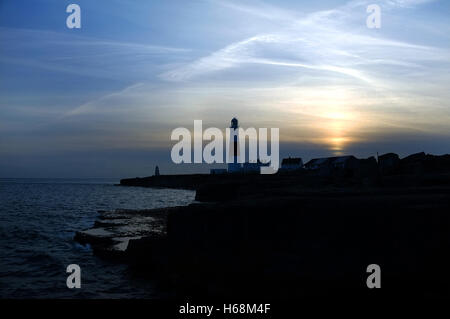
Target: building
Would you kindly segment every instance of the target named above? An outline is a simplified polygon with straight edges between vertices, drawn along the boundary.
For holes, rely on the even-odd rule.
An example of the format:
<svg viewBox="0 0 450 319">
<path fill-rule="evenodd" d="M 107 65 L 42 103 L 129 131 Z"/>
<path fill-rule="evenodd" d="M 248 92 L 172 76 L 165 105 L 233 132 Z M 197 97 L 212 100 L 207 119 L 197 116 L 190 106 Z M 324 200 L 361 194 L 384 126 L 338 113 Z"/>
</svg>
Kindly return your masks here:
<svg viewBox="0 0 450 319">
<path fill-rule="evenodd" d="M 259 159 L 255 162 L 250 162 L 240 163 L 240 159 L 239 134 L 239 128 L 238 121 L 235 117 L 231 120 L 230 131 L 230 135 L 228 139 L 229 142 L 228 149 L 227 159 L 228 163 L 227 169 L 210 169 L 210 175 L 219 175 L 229 173 L 260 173 L 262 167 L 266 166 L 270 166 L 270 163 L 262 163 Z"/>
<path fill-rule="evenodd" d="M 257 162 L 247 162 L 243 163 L 242 170 L 243 173 L 257 173 L 259 174 L 261 170 L 261 167 L 268 166 L 269 166 L 270 163 L 263 163 L 258 160 Z"/>
<path fill-rule="evenodd" d="M 303 162 L 301 158 L 294 158 L 288 157 L 290 158 L 284 158 L 282 161 L 280 170 L 288 171 L 299 170 L 303 168 Z"/>
<path fill-rule="evenodd" d="M 231 121 L 230 131 L 230 135 L 229 139 L 230 143 L 229 148 L 230 152 L 228 160 L 228 172 L 231 173 L 235 173 L 243 171 L 242 170 L 242 166 L 240 162 L 239 164 L 239 138 L 238 121 L 235 117 Z"/>
<path fill-rule="evenodd" d="M 378 164 L 380 172 L 385 175 L 386 175 L 397 173 L 400 165 L 400 159 L 398 155 L 394 153 L 388 153 L 378 156 Z"/>
<path fill-rule="evenodd" d="M 319 158 L 311 160 L 304 165 L 307 170 L 314 170 L 318 171 L 319 175 L 330 175 L 334 172 L 354 172 L 359 166 L 359 162 L 357 158 L 351 155 L 349 156 L 329 157 L 325 158 Z"/>
<path fill-rule="evenodd" d="M 319 169 L 324 167 L 328 167 L 330 160 L 330 158 L 316 158 L 318 159 L 313 159 L 308 162 L 304 165 L 305 168 L 309 170 L 314 170 Z"/>
<path fill-rule="evenodd" d="M 350 168 L 356 165 L 357 159 L 353 156 L 342 156 L 340 157 L 336 157 L 331 163 L 333 168 L 341 169 Z"/>
<path fill-rule="evenodd" d="M 358 162 L 357 158 L 352 155 L 348 156 L 330 157 L 325 158 L 321 158 L 313 159 L 306 163 L 305 166 L 306 169 L 312 169 L 310 170 L 318 169 L 326 167 L 333 168 L 349 168 L 353 166 Z"/>
<path fill-rule="evenodd" d="M 228 173 L 227 169 L 210 169 L 210 174 L 213 175 L 219 175 L 226 174 Z"/>
</svg>

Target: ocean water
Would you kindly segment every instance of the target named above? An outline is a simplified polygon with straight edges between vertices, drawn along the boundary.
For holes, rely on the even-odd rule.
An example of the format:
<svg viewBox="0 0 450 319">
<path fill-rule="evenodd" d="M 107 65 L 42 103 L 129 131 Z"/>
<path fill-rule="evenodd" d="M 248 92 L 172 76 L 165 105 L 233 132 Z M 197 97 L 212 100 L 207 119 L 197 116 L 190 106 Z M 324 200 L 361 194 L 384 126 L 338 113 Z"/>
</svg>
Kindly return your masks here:
<svg viewBox="0 0 450 319">
<path fill-rule="evenodd" d="M 158 298 L 162 296 L 157 290 L 153 282 L 135 277 L 128 269 L 127 265 L 110 262 L 94 256 L 90 248 L 77 244 L 73 239 L 75 232 L 92 226 L 98 215 L 97 210 L 130 209 L 143 209 L 191 204 L 195 195 L 194 191 L 113 186 L 118 180 L 104 179 L 0 179 L 0 298 Z M 67 274 L 66 267 L 70 264 L 78 264 L 81 268 L 81 289 L 69 289 L 66 285 Z"/>
</svg>

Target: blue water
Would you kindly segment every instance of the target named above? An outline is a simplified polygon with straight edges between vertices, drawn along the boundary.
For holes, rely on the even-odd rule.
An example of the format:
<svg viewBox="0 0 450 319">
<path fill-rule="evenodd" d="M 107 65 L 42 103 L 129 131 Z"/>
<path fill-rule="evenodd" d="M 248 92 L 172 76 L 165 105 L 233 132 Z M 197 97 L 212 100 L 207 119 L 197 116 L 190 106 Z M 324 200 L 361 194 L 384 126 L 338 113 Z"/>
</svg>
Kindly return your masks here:
<svg viewBox="0 0 450 319">
<path fill-rule="evenodd" d="M 0 179 L 0 298 L 157 298 L 161 297 L 153 282 L 139 278 L 129 272 L 127 265 L 109 262 L 94 256 L 90 248 L 82 246 L 72 240 L 76 231 L 91 227 L 98 216 L 98 210 L 155 208 L 190 204 L 196 195 L 193 191 L 113 186 L 118 180 L 104 179 Z M 66 285 L 67 274 L 66 267 L 70 264 L 78 264 L 81 268 L 82 289 L 68 289 Z"/>
</svg>

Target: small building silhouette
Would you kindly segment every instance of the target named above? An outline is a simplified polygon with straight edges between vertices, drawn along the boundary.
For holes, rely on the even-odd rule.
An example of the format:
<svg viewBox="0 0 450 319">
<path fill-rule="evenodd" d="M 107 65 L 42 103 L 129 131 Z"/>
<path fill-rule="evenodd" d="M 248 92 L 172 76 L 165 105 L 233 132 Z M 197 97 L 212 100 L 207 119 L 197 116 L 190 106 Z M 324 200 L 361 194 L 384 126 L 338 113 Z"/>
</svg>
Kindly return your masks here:
<svg viewBox="0 0 450 319">
<path fill-rule="evenodd" d="M 285 158 L 282 160 L 281 167 L 280 169 L 286 171 L 299 170 L 303 168 L 303 162 L 301 158 L 294 158 L 288 157 L 290 158 Z"/>
<path fill-rule="evenodd" d="M 154 175 L 156 176 L 160 176 L 160 174 L 159 167 L 157 166 L 155 167 L 155 171 Z"/>
<path fill-rule="evenodd" d="M 242 170 L 245 173 L 260 173 L 261 169 L 261 167 L 268 166 L 269 166 L 269 163 L 262 163 L 258 158 L 257 162 L 247 162 L 243 163 Z"/>
<path fill-rule="evenodd" d="M 358 161 L 357 158 L 352 155 L 347 156 L 331 157 L 313 159 L 309 161 L 305 164 L 305 168 L 311 170 L 325 168 L 350 168 L 355 165 Z"/>
<path fill-rule="evenodd" d="M 354 171 L 359 167 L 359 162 L 357 158 L 352 155 L 347 156 L 331 157 L 312 159 L 304 165 L 307 170 L 313 170 L 317 171 L 321 175 L 325 176 L 330 175 L 334 172 L 343 171 Z"/>
<path fill-rule="evenodd" d="M 400 172 L 404 174 L 420 174 L 426 171 L 425 170 L 427 159 L 427 155 L 423 152 L 421 152 L 419 153 L 412 154 L 400 160 Z"/>
<path fill-rule="evenodd" d="M 210 169 L 210 174 L 213 175 L 219 175 L 226 174 L 228 173 L 227 169 Z"/>
<path fill-rule="evenodd" d="M 378 158 L 378 163 L 379 169 L 381 174 L 386 175 L 394 174 L 398 171 L 400 164 L 400 159 L 398 155 L 394 153 L 385 153 L 387 154 L 380 155 Z"/>
</svg>

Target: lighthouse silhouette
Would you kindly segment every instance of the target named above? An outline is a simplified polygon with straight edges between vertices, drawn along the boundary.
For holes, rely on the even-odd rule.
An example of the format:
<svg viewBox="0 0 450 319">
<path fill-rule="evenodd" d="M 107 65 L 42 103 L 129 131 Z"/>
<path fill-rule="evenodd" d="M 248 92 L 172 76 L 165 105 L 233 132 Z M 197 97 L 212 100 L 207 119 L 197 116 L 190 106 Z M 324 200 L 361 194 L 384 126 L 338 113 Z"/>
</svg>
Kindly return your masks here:
<svg viewBox="0 0 450 319">
<path fill-rule="evenodd" d="M 240 164 L 238 159 L 239 153 L 239 148 L 238 144 L 239 138 L 238 122 L 237 118 L 233 118 L 231 121 L 230 132 L 230 136 L 229 140 L 231 145 L 229 145 L 230 152 L 229 157 L 230 155 L 228 166 L 228 171 L 229 173 L 240 172 L 241 170 L 241 164 Z"/>
</svg>

